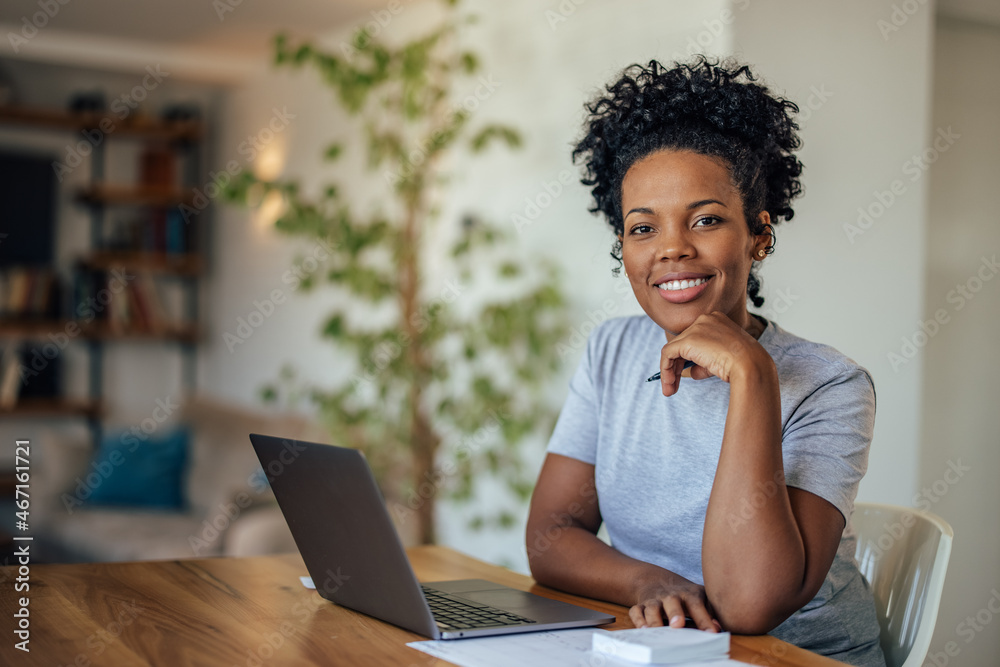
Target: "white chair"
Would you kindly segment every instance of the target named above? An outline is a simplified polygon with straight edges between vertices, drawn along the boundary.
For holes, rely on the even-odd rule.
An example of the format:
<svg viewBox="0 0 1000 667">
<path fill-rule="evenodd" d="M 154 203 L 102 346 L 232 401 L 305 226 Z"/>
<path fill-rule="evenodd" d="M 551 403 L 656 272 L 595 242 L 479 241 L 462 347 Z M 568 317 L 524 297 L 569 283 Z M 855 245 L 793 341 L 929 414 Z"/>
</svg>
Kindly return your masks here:
<svg viewBox="0 0 1000 667">
<path fill-rule="evenodd" d="M 881 630 L 880 641 L 888 667 L 920 667 L 929 648 L 937 616 L 953 539 L 953 531 L 949 524 L 935 515 L 911 508 L 880 504 L 856 503 L 852 521 L 857 537 L 856 557 L 861 571 L 871 585 Z"/>
</svg>

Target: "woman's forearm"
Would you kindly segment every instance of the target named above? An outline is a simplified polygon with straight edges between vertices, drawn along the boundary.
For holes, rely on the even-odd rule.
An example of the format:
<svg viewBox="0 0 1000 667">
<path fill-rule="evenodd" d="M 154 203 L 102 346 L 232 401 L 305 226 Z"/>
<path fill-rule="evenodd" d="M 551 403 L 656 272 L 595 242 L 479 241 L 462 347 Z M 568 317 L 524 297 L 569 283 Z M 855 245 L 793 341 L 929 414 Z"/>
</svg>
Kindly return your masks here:
<svg viewBox="0 0 1000 667">
<path fill-rule="evenodd" d="M 702 561 L 706 592 L 724 627 L 735 631 L 755 634 L 769 631 L 800 606 L 806 579 L 806 551 L 784 482 L 781 446 L 781 418 L 778 379 L 773 363 L 759 363 L 734 374 L 730 379 L 730 400 L 720 458 L 707 512 L 703 542 Z"/>
<path fill-rule="evenodd" d="M 683 578 L 655 565 L 628 557 L 611 547 L 585 528 L 575 525 L 550 523 L 543 525 L 528 525 L 528 550 L 529 564 L 533 578 L 543 585 L 588 597 L 610 601 L 625 606 L 636 605 L 638 592 L 643 586 L 653 582 L 687 582 Z"/>
</svg>

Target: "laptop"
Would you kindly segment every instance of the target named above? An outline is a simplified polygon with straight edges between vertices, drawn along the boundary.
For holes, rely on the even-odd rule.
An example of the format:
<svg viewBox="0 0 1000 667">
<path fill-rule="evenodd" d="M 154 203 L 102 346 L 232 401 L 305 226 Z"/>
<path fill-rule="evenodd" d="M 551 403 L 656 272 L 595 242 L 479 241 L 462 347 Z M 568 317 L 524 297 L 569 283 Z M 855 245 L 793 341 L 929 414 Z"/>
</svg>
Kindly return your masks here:
<svg viewBox="0 0 1000 667">
<path fill-rule="evenodd" d="M 600 625 L 615 622 L 613 616 L 478 579 L 422 583 L 417 581 L 368 463 L 359 450 L 250 433 L 250 439 L 318 593 L 330 601 L 433 639 L 456 639 Z"/>
</svg>

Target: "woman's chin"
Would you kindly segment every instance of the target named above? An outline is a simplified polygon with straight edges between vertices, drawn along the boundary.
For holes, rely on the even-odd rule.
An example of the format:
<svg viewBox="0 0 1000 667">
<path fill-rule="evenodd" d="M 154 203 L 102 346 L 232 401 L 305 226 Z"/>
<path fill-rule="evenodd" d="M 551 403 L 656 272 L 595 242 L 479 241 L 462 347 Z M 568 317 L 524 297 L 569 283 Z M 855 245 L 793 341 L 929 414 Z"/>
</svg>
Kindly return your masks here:
<svg viewBox="0 0 1000 667">
<path fill-rule="evenodd" d="M 691 317 L 686 317 L 682 319 L 675 316 L 671 317 L 664 316 L 663 312 L 656 312 L 652 313 L 646 311 L 647 316 L 657 324 L 660 328 L 664 330 L 668 337 L 672 337 L 677 335 L 685 330 L 693 323 L 697 316 Z"/>
<path fill-rule="evenodd" d="M 647 316 L 652 320 L 670 336 L 676 335 L 687 329 L 700 315 L 710 312 L 715 309 L 708 299 L 700 299 L 695 302 L 690 302 L 682 304 L 671 304 L 660 298 L 640 299 L 640 304 Z"/>
</svg>

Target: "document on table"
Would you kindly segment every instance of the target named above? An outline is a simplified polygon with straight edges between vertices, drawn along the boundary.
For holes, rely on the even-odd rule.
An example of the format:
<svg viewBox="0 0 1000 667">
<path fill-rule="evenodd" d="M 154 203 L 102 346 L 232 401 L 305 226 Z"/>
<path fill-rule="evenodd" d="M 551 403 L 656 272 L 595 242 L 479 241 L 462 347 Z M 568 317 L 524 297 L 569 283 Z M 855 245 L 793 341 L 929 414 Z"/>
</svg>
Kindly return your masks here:
<svg viewBox="0 0 1000 667">
<path fill-rule="evenodd" d="M 535 632 L 470 639 L 409 642 L 407 646 L 463 667 L 508 667 L 515 664 L 521 667 L 636 667 L 636 663 L 591 651 L 593 630 L 588 628 L 556 631 Z M 703 667 L 729 667 L 747 664 L 729 659 L 685 664 Z M 679 663 L 674 663 L 673 667 L 685 667 Z"/>
</svg>

